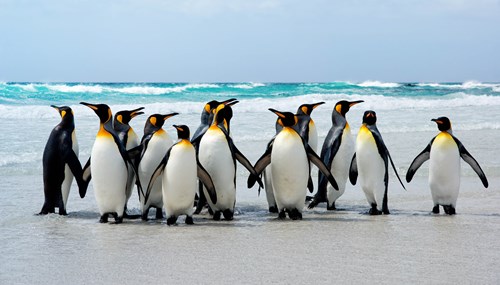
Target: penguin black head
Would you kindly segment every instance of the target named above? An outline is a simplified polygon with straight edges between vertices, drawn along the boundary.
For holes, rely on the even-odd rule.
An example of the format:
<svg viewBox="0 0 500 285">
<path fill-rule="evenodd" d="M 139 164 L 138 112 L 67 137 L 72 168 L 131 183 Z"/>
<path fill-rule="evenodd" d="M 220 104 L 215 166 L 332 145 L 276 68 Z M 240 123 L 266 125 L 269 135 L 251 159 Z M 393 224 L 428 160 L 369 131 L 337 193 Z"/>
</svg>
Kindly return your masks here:
<svg viewBox="0 0 500 285">
<path fill-rule="evenodd" d="M 293 113 L 289 112 L 281 112 L 271 108 L 269 108 L 269 110 L 277 115 L 278 115 L 279 119 L 278 118 L 278 123 L 284 127 L 291 127 L 297 124 L 298 119 L 297 118 Z"/>
<path fill-rule="evenodd" d="M 162 125 L 163 127 L 165 121 L 169 118 L 179 114 L 180 113 L 173 112 L 175 113 L 165 114 L 167 115 L 159 114 L 154 114 L 150 116 L 149 117 L 146 123 L 146 127 L 147 129 L 148 125 L 158 129 L 162 128 Z"/>
<path fill-rule="evenodd" d="M 374 125 L 376 123 L 376 119 L 377 120 L 375 111 L 369 110 L 367 112 L 366 110 L 363 116 L 363 123 L 369 125 Z"/>
<path fill-rule="evenodd" d="M 67 106 L 63 106 L 59 107 L 54 105 L 51 105 L 52 108 L 56 109 L 59 113 L 62 119 L 64 120 L 73 119 L 74 117 L 74 116 L 73 112 L 71 108 Z"/>
<path fill-rule="evenodd" d="M 100 122 L 104 124 L 105 123 L 112 119 L 112 114 L 111 110 L 108 105 L 104 104 L 92 104 L 84 102 L 80 102 L 80 104 L 84 105 L 92 109 L 98 116 L 100 120 Z"/>
<path fill-rule="evenodd" d="M 226 130 L 229 130 L 229 127 L 230 121 L 233 115 L 232 107 L 230 106 L 234 105 L 240 101 L 230 101 L 232 102 L 223 103 L 219 104 L 215 110 L 214 108 L 214 116 L 215 116 L 214 120 L 214 124 L 218 125 L 222 123 L 223 123 Z"/>
<path fill-rule="evenodd" d="M 185 139 L 189 140 L 190 135 L 190 131 L 188 126 L 184 125 L 173 125 L 173 127 L 175 127 L 177 131 L 178 139 Z"/>
<path fill-rule="evenodd" d="M 447 131 L 451 130 L 451 124 L 450 120 L 446 117 L 438 117 L 440 118 L 430 120 L 436 122 L 440 131 Z"/>
<path fill-rule="evenodd" d="M 221 102 L 215 100 L 209 101 L 211 102 L 206 103 L 204 110 L 205 112 L 209 114 L 214 112 L 215 109 L 221 104 L 227 105 L 231 103 L 232 102 L 237 100 L 236 98 L 232 98 Z"/>
<path fill-rule="evenodd" d="M 326 102 L 317 102 L 319 103 L 309 104 L 302 104 L 297 110 L 297 115 L 303 115 L 303 114 L 307 115 L 311 115 L 312 111 L 317 107 L 325 103 Z"/>
<path fill-rule="evenodd" d="M 115 114 L 114 120 L 115 122 L 117 121 L 123 124 L 129 124 L 132 118 L 137 117 L 135 116 L 143 114 L 145 113 L 140 111 L 144 109 L 144 107 L 141 107 L 134 110 L 126 110 L 120 111 Z"/>
<path fill-rule="evenodd" d="M 346 113 L 350 110 L 351 107 L 357 104 L 364 102 L 363 100 L 353 101 L 349 101 L 343 100 L 337 102 L 334 108 L 335 110 L 336 111 L 344 117 L 345 117 Z"/>
</svg>

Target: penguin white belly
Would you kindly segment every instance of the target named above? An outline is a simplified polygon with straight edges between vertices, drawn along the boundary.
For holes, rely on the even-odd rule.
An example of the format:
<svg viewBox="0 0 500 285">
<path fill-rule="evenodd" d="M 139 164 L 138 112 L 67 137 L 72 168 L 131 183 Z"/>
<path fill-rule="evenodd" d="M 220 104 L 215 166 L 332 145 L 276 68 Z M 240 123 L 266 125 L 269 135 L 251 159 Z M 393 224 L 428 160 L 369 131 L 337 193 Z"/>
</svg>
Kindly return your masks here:
<svg viewBox="0 0 500 285">
<path fill-rule="evenodd" d="M 135 175 L 134 171 L 132 167 L 129 167 L 128 172 L 127 186 L 126 195 L 126 199 L 127 201 L 131 198 L 133 188 L 135 184 Z M 126 150 L 129 150 L 139 145 L 139 141 L 137 136 L 135 132 L 131 129 L 130 129 L 128 133 L 128 139 L 127 141 Z"/>
<path fill-rule="evenodd" d="M 451 136 L 446 134 L 436 136 L 431 148 L 429 166 L 429 184 L 433 200 L 435 205 L 451 205 L 455 207 L 458 196 L 460 184 L 460 157 L 457 145 Z"/>
<path fill-rule="evenodd" d="M 271 164 L 269 164 L 264 171 L 263 175 L 264 181 L 264 185 L 266 193 L 266 197 L 268 204 L 269 207 L 275 207 L 276 205 L 275 197 L 274 196 L 274 192 L 272 184 Z"/>
<path fill-rule="evenodd" d="M 146 191 L 153 173 L 156 169 L 168 150 L 173 145 L 172 141 L 166 132 L 162 131 L 157 131 L 150 140 L 139 164 L 138 169 L 139 178 L 144 191 Z M 143 212 L 149 209 L 151 206 L 159 208 L 163 208 L 162 187 L 162 182 L 158 178 L 154 183 L 149 195 L 147 203 L 144 202 L 144 197 L 141 197 L 141 206 Z"/>
<path fill-rule="evenodd" d="M 181 143 L 172 148 L 169 159 L 165 167 L 162 179 L 163 202 L 167 217 L 172 216 L 178 216 L 184 214 L 191 216 L 194 211 L 194 200 L 197 189 L 197 169 L 196 156 L 194 148 L 191 144 Z"/>
<path fill-rule="evenodd" d="M 385 192 L 385 185 L 384 178 L 386 169 L 385 168 L 385 164 L 378 151 L 374 138 L 368 130 L 364 131 L 360 131 L 356 143 L 356 154 L 358 173 L 360 179 L 361 187 L 370 205 L 376 204 L 378 210 L 382 210 L 384 194 Z"/>
<path fill-rule="evenodd" d="M 349 169 L 352 158 L 354 154 L 354 150 L 355 146 L 350 130 L 346 128 L 343 133 L 341 143 L 337 152 L 332 162 L 331 169 L 330 169 L 337 182 L 339 189 L 338 191 L 333 188 L 329 182 L 327 185 L 327 197 L 329 206 L 344 194 L 347 180 L 349 175 Z"/>
<path fill-rule="evenodd" d="M 296 209 L 301 213 L 303 209 L 307 190 L 307 186 L 309 175 L 309 163 L 302 141 L 296 132 L 288 130 L 282 130 L 275 138 L 271 155 L 271 165 L 272 183 L 277 206 L 280 211 L 284 209 L 292 210 Z"/>
<path fill-rule="evenodd" d="M 67 202 L 72 182 L 74 177 L 72 172 L 68 165 L 66 163 L 64 173 L 65 173 L 65 177 L 61 186 L 61 190 L 62 198 L 65 210 L 67 206 Z M 77 157 L 78 157 L 79 153 L 79 148 L 75 133 L 73 130 L 72 135 L 72 148 Z"/>
<path fill-rule="evenodd" d="M 100 137 L 96 138 L 91 155 L 91 169 L 94 192 L 101 216 L 102 214 L 116 212 L 120 218 L 123 214 L 126 196 L 125 194 L 126 186 L 126 181 L 128 173 L 126 165 L 113 138 L 109 136 Z"/>
<path fill-rule="evenodd" d="M 201 139 L 199 151 L 199 161 L 211 177 L 217 192 L 217 203 L 214 205 L 210 199 L 207 200 L 211 208 L 215 211 L 223 211 L 229 209 L 233 212 L 236 197 L 235 180 L 235 163 L 232 157 L 232 154 L 225 136 L 223 132 L 220 129 L 211 127 Z M 206 197 L 209 197 L 208 193 L 204 187 L 204 193 Z"/>
</svg>

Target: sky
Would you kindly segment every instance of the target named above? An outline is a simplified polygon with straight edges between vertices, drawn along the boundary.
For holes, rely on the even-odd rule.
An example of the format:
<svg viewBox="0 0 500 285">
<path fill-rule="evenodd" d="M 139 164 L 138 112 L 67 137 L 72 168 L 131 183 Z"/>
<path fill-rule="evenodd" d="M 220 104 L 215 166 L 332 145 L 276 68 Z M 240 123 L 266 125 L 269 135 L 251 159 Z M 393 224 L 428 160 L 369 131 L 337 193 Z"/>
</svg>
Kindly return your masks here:
<svg viewBox="0 0 500 285">
<path fill-rule="evenodd" d="M 213 0 L 0 0 L 0 81 L 75 82 L 316 82 L 377 80 L 387 82 L 461 82 L 471 80 L 490 82 L 500 82 L 500 0 Z"/>
</svg>

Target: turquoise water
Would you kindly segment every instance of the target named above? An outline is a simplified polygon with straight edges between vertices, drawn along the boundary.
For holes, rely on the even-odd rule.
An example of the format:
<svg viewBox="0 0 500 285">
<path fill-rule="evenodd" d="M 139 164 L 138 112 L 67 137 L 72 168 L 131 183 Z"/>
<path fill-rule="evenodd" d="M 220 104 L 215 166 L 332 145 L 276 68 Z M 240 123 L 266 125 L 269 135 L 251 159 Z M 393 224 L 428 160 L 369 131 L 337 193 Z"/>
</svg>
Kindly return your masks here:
<svg viewBox="0 0 500 285">
<path fill-rule="evenodd" d="M 0 104 L 13 105 L 33 105 L 57 102 L 61 104 L 73 104 L 75 97 L 85 101 L 102 100 L 110 104 L 123 104 L 132 100 L 136 103 L 147 103 L 153 100 L 161 102 L 174 102 L 178 100 L 191 101 L 199 101 L 236 96 L 240 99 L 267 98 L 283 98 L 315 94 L 332 95 L 351 95 L 370 96 L 377 95 L 395 97 L 444 97 L 452 95 L 479 95 L 500 96 L 500 84 L 490 83 L 469 82 L 461 83 L 387 83 L 375 81 L 368 81 L 360 83 L 343 82 L 321 83 L 194 83 L 9 83 L 0 83 Z"/>
</svg>

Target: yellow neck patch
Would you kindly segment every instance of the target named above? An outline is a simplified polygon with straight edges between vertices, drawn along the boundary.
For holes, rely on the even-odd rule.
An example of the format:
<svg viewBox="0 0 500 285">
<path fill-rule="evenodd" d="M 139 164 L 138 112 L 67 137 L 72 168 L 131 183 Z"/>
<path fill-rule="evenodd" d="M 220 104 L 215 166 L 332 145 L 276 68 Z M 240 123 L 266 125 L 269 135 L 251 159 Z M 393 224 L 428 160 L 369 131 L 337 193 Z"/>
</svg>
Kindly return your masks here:
<svg viewBox="0 0 500 285">
<path fill-rule="evenodd" d="M 112 135 L 106 130 L 105 129 L 103 124 L 100 124 L 100 128 L 98 132 L 97 137 L 112 137 Z"/>
</svg>

